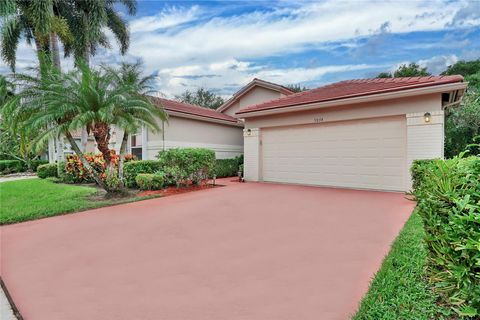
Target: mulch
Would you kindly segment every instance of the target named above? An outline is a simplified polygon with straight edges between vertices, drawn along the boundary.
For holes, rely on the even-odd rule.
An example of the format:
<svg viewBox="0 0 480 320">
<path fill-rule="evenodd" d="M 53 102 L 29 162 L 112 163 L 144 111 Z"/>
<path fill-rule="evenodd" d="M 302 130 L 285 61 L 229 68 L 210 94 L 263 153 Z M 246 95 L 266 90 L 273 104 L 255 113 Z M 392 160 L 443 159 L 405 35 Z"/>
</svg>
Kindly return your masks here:
<svg viewBox="0 0 480 320">
<path fill-rule="evenodd" d="M 140 197 L 156 195 L 157 196 L 168 196 L 185 193 L 189 192 L 202 190 L 214 188 L 218 187 L 222 187 L 223 185 L 216 184 L 214 185 L 210 184 L 207 184 L 203 185 L 192 185 L 180 187 L 178 188 L 174 186 L 171 186 L 164 189 L 158 190 L 151 190 L 141 191 L 137 193 L 137 196 Z"/>
</svg>

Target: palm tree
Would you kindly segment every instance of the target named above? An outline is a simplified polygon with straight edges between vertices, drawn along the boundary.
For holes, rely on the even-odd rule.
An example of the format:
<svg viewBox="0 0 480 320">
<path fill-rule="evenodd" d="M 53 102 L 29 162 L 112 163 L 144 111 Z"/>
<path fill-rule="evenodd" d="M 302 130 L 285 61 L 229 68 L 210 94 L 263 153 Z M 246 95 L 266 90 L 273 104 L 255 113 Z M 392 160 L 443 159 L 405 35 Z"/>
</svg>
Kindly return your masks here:
<svg viewBox="0 0 480 320">
<path fill-rule="evenodd" d="M 67 21 L 60 16 L 55 15 L 53 9 L 54 0 L 37 0 L 33 1 L 25 0 L 3 0 L 0 12 L 0 17 L 2 21 L 1 34 L 1 55 L 4 61 L 15 71 L 16 57 L 17 47 L 23 37 L 30 46 L 34 42 L 36 46 L 39 65 L 42 69 L 47 58 L 50 59 L 51 43 L 50 39 L 52 34 L 58 35 L 63 43 L 70 43 L 72 39 Z"/>
<path fill-rule="evenodd" d="M 134 63 L 122 63 L 119 68 L 114 68 L 106 66 L 102 67 L 114 80 L 116 86 L 125 86 L 130 88 L 133 95 L 140 99 L 143 99 L 150 104 L 149 109 L 159 109 L 163 112 L 156 111 L 156 114 L 160 121 L 164 122 L 167 121 L 167 114 L 163 110 L 163 108 L 156 106 L 151 102 L 147 94 L 152 93 L 153 89 L 151 83 L 154 79 L 153 75 L 147 76 L 142 76 L 143 70 L 141 62 Z M 133 123 L 127 123 L 119 119 L 117 123 L 118 127 L 122 128 L 123 132 L 121 141 L 118 171 L 119 177 L 123 184 L 123 167 L 127 146 L 128 136 L 137 132 L 142 125 L 141 121 Z M 142 114 L 137 114 L 137 110 L 131 109 L 126 112 L 133 112 L 132 117 L 141 118 Z M 149 126 L 152 127 L 151 123 Z"/>
<path fill-rule="evenodd" d="M 125 54 L 129 46 L 129 33 L 126 21 L 115 11 L 114 6 L 120 4 L 126 8 L 127 14 L 132 15 L 136 14 L 136 0 L 108 0 L 104 1 L 92 0 L 64 0 L 59 2 L 55 7 L 55 12 L 66 19 L 74 36 L 75 41 L 70 43 L 64 43 L 64 48 L 65 56 L 73 55 L 76 61 L 82 60 L 89 65 L 90 56 L 95 54 L 99 46 L 109 48 L 110 45 L 104 31 L 105 27 L 112 32 L 120 46 L 121 55 Z M 81 142 L 82 150 L 86 149 L 88 134 L 86 128 L 82 128 Z"/>
<path fill-rule="evenodd" d="M 156 121 L 157 117 L 164 118 L 164 112 L 152 105 L 150 101 L 136 92 L 133 86 L 117 84 L 112 74 L 93 69 L 79 60 L 78 70 L 63 74 L 56 69 L 52 67 L 42 76 L 16 75 L 17 80 L 24 90 L 16 97 L 16 107 L 9 101 L 2 109 L 2 115 L 14 120 L 15 124 L 27 130 L 31 130 L 39 133 L 34 141 L 35 145 L 42 145 L 52 136 L 64 135 L 81 161 L 85 168 L 91 172 L 93 177 L 99 186 L 109 192 L 117 191 L 100 178 L 103 172 L 96 172 L 86 159 L 73 137 L 72 132 L 81 128 L 86 127 L 93 133 L 99 150 L 103 155 L 109 169 L 113 167 L 112 158 L 112 153 L 109 147 L 111 125 L 117 125 L 127 128 L 134 128 L 140 124 L 146 126 L 154 132 L 160 129 Z"/>
</svg>

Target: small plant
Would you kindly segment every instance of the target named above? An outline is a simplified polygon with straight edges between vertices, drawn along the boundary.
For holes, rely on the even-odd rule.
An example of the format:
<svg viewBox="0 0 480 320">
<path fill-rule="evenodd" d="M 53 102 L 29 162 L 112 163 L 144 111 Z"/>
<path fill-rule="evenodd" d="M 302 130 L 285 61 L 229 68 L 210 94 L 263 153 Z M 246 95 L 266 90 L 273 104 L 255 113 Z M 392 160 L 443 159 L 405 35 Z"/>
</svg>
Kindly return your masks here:
<svg viewBox="0 0 480 320">
<path fill-rule="evenodd" d="M 159 153 L 158 157 L 164 168 L 164 172 L 174 181 L 177 186 L 184 185 L 191 183 L 196 184 L 200 184 L 207 179 L 213 172 L 215 164 L 215 154 L 212 150 L 201 148 L 174 148 Z"/>
<path fill-rule="evenodd" d="M 160 173 L 150 174 L 138 174 L 136 178 L 136 183 L 142 191 L 143 190 L 157 190 L 161 189 L 164 185 L 165 181 L 165 176 L 163 173 L 159 172 Z"/>
<path fill-rule="evenodd" d="M 35 173 L 37 170 L 38 166 L 49 163 L 48 160 L 31 160 L 30 163 L 30 167 Z"/>
<path fill-rule="evenodd" d="M 214 173 L 217 178 L 230 177 L 237 176 L 239 169 L 240 165 L 243 165 L 243 156 L 239 156 L 234 158 L 228 159 L 216 159 L 215 164 Z"/>
<path fill-rule="evenodd" d="M 57 177 L 57 165 L 56 163 L 52 163 L 50 164 L 46 164 L 38 166 L 37 171 L 37 176 L 40 178 L 44 179 L 50 177 Z"/>
<path fill-rule="evenodd" d="M 147 173 L 155 173 L 162 170 L 163 167 L 161 162 L 157 160 L 141 160 L 139 161 L 131 161 L 125 164 L 124 169 L 124 175 L 125 183 L 126 187 L 131 188 L 135 188 L 138 186 L 136 182 L 136 178 L 138 174 Z"/>
</svg>

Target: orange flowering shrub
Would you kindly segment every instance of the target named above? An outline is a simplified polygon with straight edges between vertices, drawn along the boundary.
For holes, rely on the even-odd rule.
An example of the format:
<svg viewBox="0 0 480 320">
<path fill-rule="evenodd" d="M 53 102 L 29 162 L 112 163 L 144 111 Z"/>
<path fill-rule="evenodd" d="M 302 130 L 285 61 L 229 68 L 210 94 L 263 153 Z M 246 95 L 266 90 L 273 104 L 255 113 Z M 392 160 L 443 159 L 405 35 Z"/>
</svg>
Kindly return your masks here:
<svg viewBox="0 0 480 320">
<path fill-rule="evenodd" d="M 73 154 L 71 155 L 67 155 L 65 162 L 64 174 L 66 175 L 66 180 L 76 183 L 87 182 L 94 182 L 93 178 L 91 177 L 90 173 L 84 166 L 77 154 Z M 89 153 L 84 154 L 86 159 L 93 168 L 98 172 L 100 172 L 101 179 L 106 179 L 106 172 L 107 164 L 103 157 L 102 153 L 95 154 Z M 118 166 L 119 156 L 112 149 L 111 154 L 112 162 L 115 168 Z M 128 153 L 125 157 L 125 162 L 130 162 L 128 161 L 134 160 L 134 156 Z"/>
</svg>

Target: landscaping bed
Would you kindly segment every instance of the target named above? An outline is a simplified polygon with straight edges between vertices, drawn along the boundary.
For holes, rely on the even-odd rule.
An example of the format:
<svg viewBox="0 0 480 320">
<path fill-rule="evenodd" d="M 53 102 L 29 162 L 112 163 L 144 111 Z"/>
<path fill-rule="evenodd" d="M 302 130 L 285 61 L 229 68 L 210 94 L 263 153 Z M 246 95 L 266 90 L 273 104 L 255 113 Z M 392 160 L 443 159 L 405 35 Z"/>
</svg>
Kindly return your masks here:
<svg viewBox="0 0 480 320">
<path fill-rule="evenodd" d="M 209 184 L 206 184 L 202 185 L 194 185 L 179 187 L 172 186 L 164 189 L 158 190 L 147 190 L 141 191 L 136 195 L 141 197 L 146 196 L 154 196 L 152 195 L 161 196 L 167 196 L 179 194 L 208 189 L 219 187 L 223 187 L 223 185 L 221 185 L 215 184 L 217 185 Z"/>
</svg>

